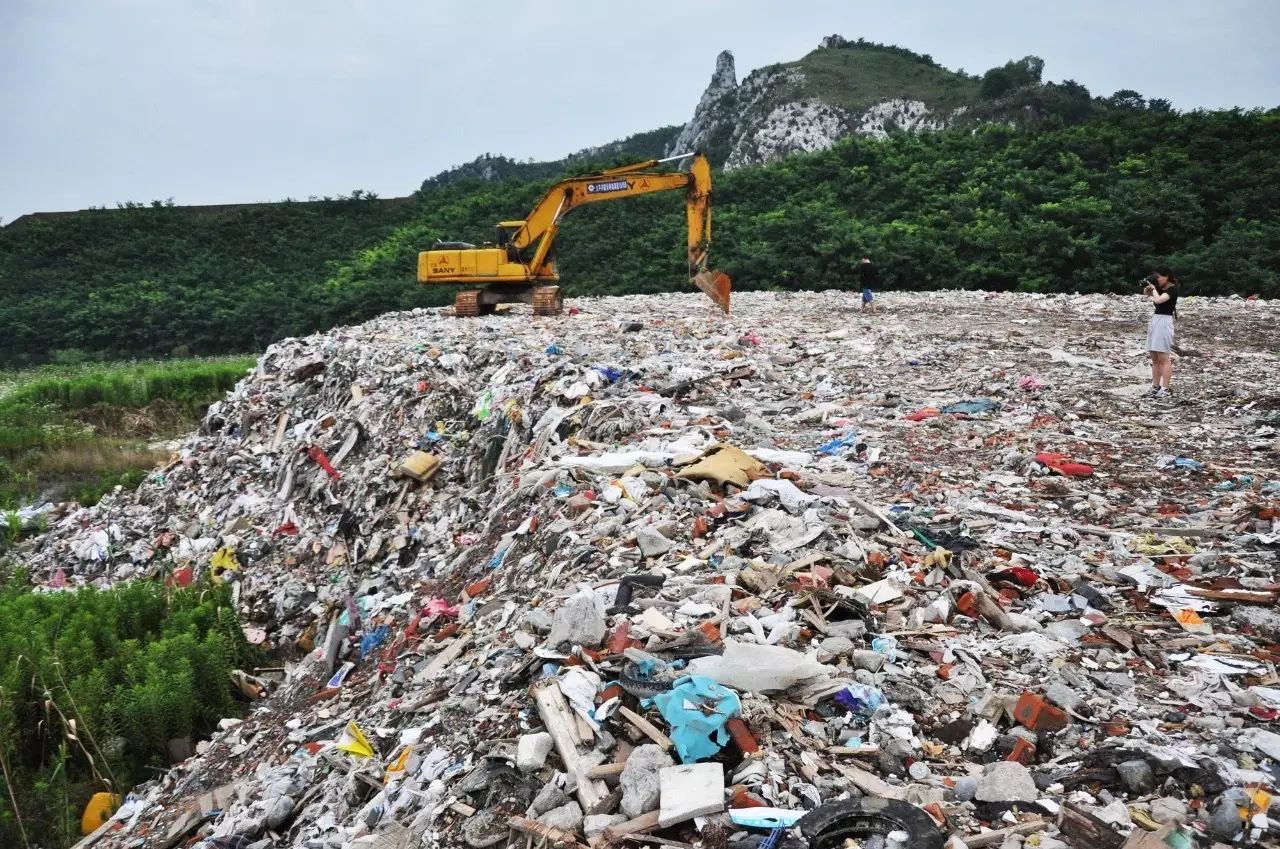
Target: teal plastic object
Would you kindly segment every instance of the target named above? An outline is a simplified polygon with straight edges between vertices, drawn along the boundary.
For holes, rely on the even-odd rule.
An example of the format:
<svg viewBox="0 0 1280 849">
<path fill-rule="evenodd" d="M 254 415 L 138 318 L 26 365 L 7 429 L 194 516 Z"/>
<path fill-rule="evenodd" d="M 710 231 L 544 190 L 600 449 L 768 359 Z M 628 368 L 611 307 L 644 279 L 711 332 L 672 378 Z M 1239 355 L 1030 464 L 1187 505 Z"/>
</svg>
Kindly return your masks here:
<svg viewBox="0 0 1280 849">
<path fill-rule="evenodd" d="M 676 680 L 671 690 L 654 696 L 641 702 L 645 706 L 656 705 L 672 731 L 670 736 L 682 763 L 692 763 L 716 755 L 728 741 L 730 736 L 726 727 L 728 720 L 741 715 L 741 705 L 737 694 L 705 676 L 689 675 Z"/>
<path fill-rule="evenodd" d="M 732 809 L 728 811 L 732 823 L 742 826 L 765 829 L 787 828 L 795 825 L 808 812 L 803 810 L 793 810 L 770 807 L 758 807 L 754 808 Z"/>
</svg>

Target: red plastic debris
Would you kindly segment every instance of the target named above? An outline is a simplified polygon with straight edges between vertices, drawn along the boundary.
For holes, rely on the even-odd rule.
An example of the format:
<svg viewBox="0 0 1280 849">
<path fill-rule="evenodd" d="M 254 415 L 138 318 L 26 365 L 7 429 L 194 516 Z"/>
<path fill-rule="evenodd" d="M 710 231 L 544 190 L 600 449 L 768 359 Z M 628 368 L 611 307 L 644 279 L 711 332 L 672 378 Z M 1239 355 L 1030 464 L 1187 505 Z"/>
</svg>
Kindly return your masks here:
<svg viewBox="0 0 1280 849">
<path fill-rule="evenodd" d="M 1042 452 L 1035 455 L 1035 460 L 1053 471 L 1066 476 L 1079 477 L 1091 476 L 1094 472 L 1093 467 L 1087 464 L 1079 463 L 1067 455 L 1051 452 Z"/>
<path fill-rule="evenodd" d="M 991 580 L 1015 583 L 1025 587 L 1031 587 L 1035 585 L 1039 577 L 1037 573 L 1028 567 L 1015 566 L 988 575 Z"/>
<path fill-rule="evenodd" d="M 758 796 L 752 793 L 744 785 L 734 785 L 731 790 L 732 795 L 729 805 L 729 809 L 738 809 L 760 807 L 770 807 L 769 803 Z"/>
<path fill-rule="evenodd" d="M 316 446 L 311 446 L 306 449 L 307 455 L 321 467 L 331 479 L 336 481 L 341 479 L 341 475 L 333 466 L 327 456 L 321 449 Z"/>
<path fill-rule="evenodd" d="M 184 588 L 190 586 L 193 580 L 193 569 L 187 565 L 174 570 L 166 581 L 166 586 L 175 586 Z"/>
<path fill-rule="evenodd" d="M 624 619 L 616 626 L 607 639 L 605 644 L 608 651 L 613 654 L 622 654 L 629 647 L 643 647 L 644 643 L 630 636 L 630 622 Z"/>
</svg>

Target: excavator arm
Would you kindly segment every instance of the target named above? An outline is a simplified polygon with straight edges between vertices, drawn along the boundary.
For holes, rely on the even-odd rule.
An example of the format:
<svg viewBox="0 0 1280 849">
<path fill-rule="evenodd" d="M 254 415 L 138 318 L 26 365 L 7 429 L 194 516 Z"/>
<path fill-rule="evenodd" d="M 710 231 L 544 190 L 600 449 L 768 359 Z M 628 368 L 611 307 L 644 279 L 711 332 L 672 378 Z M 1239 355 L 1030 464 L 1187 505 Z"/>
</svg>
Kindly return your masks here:
<svg viewBox="0 0 1280 849">
<path fill-rule="evenodd" d="M 523 220 L 500 222 L 500 246 L 426 251 L 419 254 L 419 281 L 423 283 L 523 283 L 558 280 L 558 276 L 549 258 L 562 218 L 571 210 L 582 205 L 671 190 L 685 189 L 688 230 L 688 260 L 691 281 L 728 313 L 730 288 L 728 275 L 706 269 L 710 237 L 710 165 L 703 154 L 695 154 L 689 172 L 664 172 L 651 170 L 664 163 L 685 158 L 689 155 L 648 161 L 610 169 L 589 176 L 568 178 L 553 185 Z"/>
</svg>

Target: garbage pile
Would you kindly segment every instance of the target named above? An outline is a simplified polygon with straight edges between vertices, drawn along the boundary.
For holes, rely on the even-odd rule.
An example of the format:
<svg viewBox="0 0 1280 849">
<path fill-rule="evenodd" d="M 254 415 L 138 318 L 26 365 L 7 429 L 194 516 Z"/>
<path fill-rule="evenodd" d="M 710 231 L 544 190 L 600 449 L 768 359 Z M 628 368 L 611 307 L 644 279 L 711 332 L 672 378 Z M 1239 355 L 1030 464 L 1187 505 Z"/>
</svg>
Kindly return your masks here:
<svg viewBox="0 0 1280 849">
<path fill-rule="evenodd" d="M 472 320 L 423 309 L 276 345 L 142 488 L 60 516 L 24 552 L 38 582 L 57 588 L 141 578 L 188 583 L 206 574 L 232 585 L 248 631 L 284 671 L 247 670 L 266 690 L 243 721 L 231 719 L 162 777 L 136 788 L 87 846 L 352 849 L 518 846 L 1105 847 L 1274 844 L 1280 813 L 1279 729 L 1280 395 L 1276 390 L 1275 303 L 1183 298 L 1174 401 L 1146 400 L 1145 307 L 1135 298 L 964 293 L 886 294 L 880 315 L 858 316 L 849 293 L 741 294 L 730 317 L 711 313 L 692 294 L 576 301 L 574 315 L 534 319 L 523 309 Z"/>
</svg>

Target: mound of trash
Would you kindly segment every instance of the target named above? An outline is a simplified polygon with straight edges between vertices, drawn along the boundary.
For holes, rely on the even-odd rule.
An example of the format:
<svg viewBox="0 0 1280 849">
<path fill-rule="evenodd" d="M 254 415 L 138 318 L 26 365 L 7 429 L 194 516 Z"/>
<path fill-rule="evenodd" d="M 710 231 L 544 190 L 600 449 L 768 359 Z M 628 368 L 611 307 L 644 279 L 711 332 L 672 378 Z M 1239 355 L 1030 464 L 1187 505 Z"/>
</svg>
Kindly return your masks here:
<svg viewBox="0 0 1280 849">
<path fill-rule="evenodd" d="M 248 635 L 278 661 L 234 682 L 254 704 L 161 777 L 137 788 L 83 847 L 382 849 L 555 845 L 898 847 L 1164 847 L 1271 841 L 1280 768 L 1280 615 L 1275 611 L 1280 524 L 1280 395 L 1275 394 L 1274 303 L 1183 299 L 1175 400 L 1148 400 L 1142 326 L 1149 306 L 1124 297 L 886 293 L 878 315 L 860 315 L 849 292 L 737 295 L 733 316 L 714 314 L 694 294 L 575 301 L 573 315 L 534 319 L 523 309 L 469 321 L 422 309 L 275 345 L 148 482 L 87 509 L 61 510 L 22 552 L 37 582 L 50 590 L 144 578 L 185 585 L 204 576 L 232 583 Z"/>
</svg>

